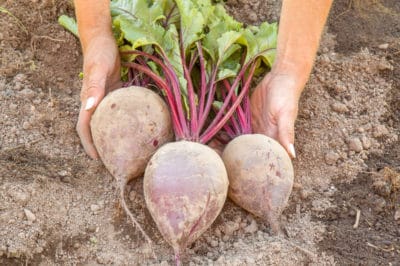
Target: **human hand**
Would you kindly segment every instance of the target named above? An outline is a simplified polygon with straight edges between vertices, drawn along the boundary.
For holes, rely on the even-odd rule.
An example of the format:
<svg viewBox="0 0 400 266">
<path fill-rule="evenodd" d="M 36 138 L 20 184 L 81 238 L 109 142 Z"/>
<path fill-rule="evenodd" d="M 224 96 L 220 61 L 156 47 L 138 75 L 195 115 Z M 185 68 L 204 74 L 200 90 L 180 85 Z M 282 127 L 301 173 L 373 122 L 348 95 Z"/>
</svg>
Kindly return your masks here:
<svg viewBox="0 0 400 266">
<path fill-rule="evenodd" d="M 120 75 L 120 59 L 118 49 L 114 37 L 111 35 L 100 35 L 91 39 L 85 48 L 84 52 L 83 73 L 84 73 L 82 89 L 81 90 L 81 107 L 76 128 L 85 152 L 93 159 L 98 159 L 98 154 L 93 143 L 90 127 L 90 123 L 91 117 L 97 106 L 108 92 L 121 86 Z"/>
<path fill-rule="evenodd" d="M 252 125 L 254 133 L 259 133 L 264 134 L 278 141 L 287 151 L 292 158 L 296 158 L 294 146 L 294 126 L 298 111 L 298 103 L 301 91 L 304 86 L 304 82 L 299 79 L 294 75 L 276 71 L 277 72 L 272 71 L 264 77 L 264 78 L 254 91 L 251 96 Z"/>
</svg>

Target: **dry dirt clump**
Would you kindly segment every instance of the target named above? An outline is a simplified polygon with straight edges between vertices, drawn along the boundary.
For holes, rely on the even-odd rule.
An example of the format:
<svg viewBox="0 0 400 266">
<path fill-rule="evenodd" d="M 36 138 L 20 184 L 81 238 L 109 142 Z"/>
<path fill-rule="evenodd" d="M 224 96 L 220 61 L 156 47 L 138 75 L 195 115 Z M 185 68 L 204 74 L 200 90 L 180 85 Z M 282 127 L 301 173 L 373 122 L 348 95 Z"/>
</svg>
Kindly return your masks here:
<svg viewBox="0 0 400 266">
<path fill-rule="evenodd" d="M 270 23 L 279 21 L 281 6 L 281 0 L 271 1 L 245 0 L 228 0 L 225 2 L 229 12 L 236 18 L 244 23 L 249 24 L 258 24 L 264 21 L 268 21 Z"/>
</svg>

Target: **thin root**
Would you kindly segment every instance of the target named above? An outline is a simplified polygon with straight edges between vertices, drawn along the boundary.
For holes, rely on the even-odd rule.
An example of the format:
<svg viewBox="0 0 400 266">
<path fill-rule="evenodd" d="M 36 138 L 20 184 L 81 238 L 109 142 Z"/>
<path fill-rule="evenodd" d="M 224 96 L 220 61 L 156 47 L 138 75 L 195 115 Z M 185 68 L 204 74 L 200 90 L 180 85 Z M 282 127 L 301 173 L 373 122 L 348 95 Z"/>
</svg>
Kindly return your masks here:
<svg viewBox="0 0 400 266">
<path fill-rule="evenodd" d="M 293 243 L 289 242 L 291 245 L 311 258 L 312 259 L 316 258 L 317 256 L 316 254 L 312 252 L 297 245 Z"/>
<path fill-rule="evenodd" d="M 394 247 L 392 246 L 389 248 L 383 248 L 375 245 L 368 242 L 367 243 L 366 242 L 367 246 L 372 247 L 372 248 L 386 252 L 390 252 L 394 250 Z"/>
<path fill-rule="evenodd" d="M 129 217 L 131 221 L 133 226 L 137 228 L 141 233 L 150 247 L 153 258 L 156 258 L 153 247 L 153 243 L 149 236 L 147 234 L 143 229 L 131 212 L 128 207 L 125 200 L 124 191 L 125 186 L 123 183 L 120 187 L 120 191 L 121 203 L 123 209 L 124 209 L 126 213 Z"/>
<path fill-rule="evenodd" d="M 0 151 L 0 152 L 5 153 L 7 153 L 11 151 L 23 148 L 27 145 L 33 145 L 43 140 L 45 138 L 38 138 L 38 139 L 30 141 L 30 142 L 25 143 L 12 147 L 1 150 Z"/>
<path fill-rule="evenodd" d="M 359 225 L 360 218 L 361 212 L 359 209 L 356 209 L 356 218 L 355 222 L 353 226 L 354 229 L 357 229 Z"/>
</svg>

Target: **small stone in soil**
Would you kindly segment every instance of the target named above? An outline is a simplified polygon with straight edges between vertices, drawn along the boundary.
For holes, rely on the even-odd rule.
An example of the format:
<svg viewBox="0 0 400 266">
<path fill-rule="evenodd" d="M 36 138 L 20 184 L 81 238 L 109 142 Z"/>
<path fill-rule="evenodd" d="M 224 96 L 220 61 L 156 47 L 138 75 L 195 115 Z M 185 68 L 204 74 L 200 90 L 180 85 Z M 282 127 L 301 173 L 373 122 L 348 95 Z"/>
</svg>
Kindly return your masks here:
<svg viewBox="0 0 400 266">
<path fill-rule="evenodd" d="M 36 220 L 36 216 L 28 209 L 24 209 L 24 212 L 26 217 L 28 221 L 33 222 Z"/>
<path fill-rule="evenodd" d="M 240 228 L 240 224 L 232 221 L 228 221 L 228 223 L 227 221 L 223 229 L 223 230 L 225 234 L 225 235 L 230 236 L 236 231 Z"/>
<path fill-rule="evenodd" d="M 214 240 L 213 239 L 210 243 L 211 246 L 213 247 L 217 247 L 219 245 L 218 241 Z"/>
<path fill-rule="evenodd" d="M 348 107 L 344 104 L 339 102 L 336 102 L 331 105 L 332 110 L 338 113 L 345 113 L 349 111 Z"/>
<path fill-rule="evenodd" d="M 388 43 L 385 43 L 381 44 L 377 47 L 380 49 L 384 50 L 388 49 L 389 45 Z"/>
<path fill-rule="evenodd" d="M 360 152 L 363 150 L 363 146 L 361 140 L 357 137 L 353 137 L 355 138 L 350 139 L 348 144 L 349 148 L 351 151 Z"/>
<path fill-rule="evenodd" d="M 386 203 L 385 199 L 384 199 L 380 197 L 376 199 L 374 203 L 374 211 L 378 212 L 378 213 L 382 212 L 385 208 L 386 207 Z"/>
<path fill-rule="evenodd" d="M 332 165 L 336 164 L 337 161 L 340 157 L 340 155 L 333 151 L 328 151 L 330 152 L 326 153 L 325 157 L 325 161 L 328 165 Z"/>
<path fill-rule="evenodd" d="M 258 230 L 258 226 L 256 221 L 254 220 L 252 220 L 251 224 L 247 226 L 244 230 L 246 233 L 252 234 L 254 233 Z"/>
<path fill-rule="evenodd" d="M 131 190 L 129 194 L 129 200 L 133 202 L 134 201 L 135 201 L 137 195 L 135 194 L 137 194 L 135 190 Z"/>
<path fill-rule="evenodd" d="M 364 136 L 362 136 L 361 139 L 362 145 L 364 149 L 369 149 L 371 146 L 372 145 L 370 139 L 368 137 Z"/>
<path fill-rule="evenodd" d="M 389 132 L 385 125 L 379 125 L 375 127 L 373 132 L 373 136 L 376 138 L 384 136 L 388 134 L 389 134 Z"/>
<path fill-rule="evenodd" d="M 399 220 L 400 220 L 400 209 L 398 209 L 395 211 L 394 218 L 396 221 Z"/>
<path fill-rule="evenodd" d="M 29 200 L 29 193 L 20 191 L 13 191 L 9 192 L 9 194 L 13 199 L 16 202 L 22 205 L 25 205 Z"/>
<path fill-rule="evenodd" d="M 92 204 L 90 207 L 90 208 L 92 212 L 96 212 L 100 210 L 100 206 L 96 205 L 97 204 Z"/>
<path fill-rule="evenodd" d="M 20 96 L 28 99 L 32 99 L 35 95 L 35 92 L 32 90 L 28 88 L 26 88 L 21 91 L 19 93 Z"/>
<path fill-rule="evenodd" d="M 29 122 L 25 121 L 25 123 L 24 121 L 22 127 L 24 130 L 28 130 L 30 127 L 30 126 Z"/>
</svg>

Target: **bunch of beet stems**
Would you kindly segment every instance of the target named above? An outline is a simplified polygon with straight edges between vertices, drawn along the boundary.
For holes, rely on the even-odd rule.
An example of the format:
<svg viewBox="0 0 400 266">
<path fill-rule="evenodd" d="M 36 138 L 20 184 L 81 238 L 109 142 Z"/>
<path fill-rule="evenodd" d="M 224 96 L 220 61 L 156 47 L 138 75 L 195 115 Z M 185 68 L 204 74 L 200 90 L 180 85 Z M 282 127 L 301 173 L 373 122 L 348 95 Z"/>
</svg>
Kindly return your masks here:
<svg viewBox="0 0 400 266">
<path fill-rule="evenodd" d="M 185 140 L 197 142 L 204 144 L 208 142 L 225 126 L 227 130 L 231 133 L 226 123 L 240 105 L 242 101 L 248 94 L 252 79 L 256 66 L 256 57 L 243 65 L 235 78 L 230 83 L 228 78 L 220 80 L 216 80 L 220 63 L 218 60 L 213 66 L 210 75 L 207 75 L 204 55 L 202 46 L 200 41 L 196 41 L 196 49 L 188 61 L 186 57 L 182 42 L 180 37 L 181 51 L 181 60 L 184 77 L 187 82 L 187 94 L 181 90 L 178 77 L 173 67 L 165 54 L 161 49 L 156 49 L 158 54 L 150 54 L 139 50 L 123 51 L 122 55 L 136 55 L 134 62 L 123 62 L 123 66 L 128 67 L 132 73 L 142 73 L 152 80 L 157 87 L 162 91 L 170 108 L 176 140 Z M 210 122 L 208 120 L 215 98 L 217 89 L 223 87 L 225 96 L 222 104 Z M 248 114 L 249 102 L 248 97 L 244 105 L 245 111 L 241 106 L 238 116 L 243 125 L 250 125 L 249 120 L 246 124 L 245 109 Z M 131 74 L 129 83 L 138 85 L 149 84 L 149 80 L 145 77 L 139 78 Z M 196 66 L 200 71 L 200 80 L 199 84 L 193 84 L 191 73 Z M 162 69 L 163 77 L 160 76 L 151 69 L 148 64 L 148 60 L 154 62 Z M 188 102 L 189 110 L 185 110 L 183 102 Z M 240 87 L 240 91 L 236 96 L 235 91 Z"/>
<path fill-rule="evenodd" d="M 223 130 L 216 137 L 221 143 L 226 144 L 231 140 L 238 136 L 252 133 L 251 119 L 250 100 L 250 94 L 246 93 L 240 103 L 237 107 L 236 111 L 228 120 L 223 126 Z M 224 102 L 227 100 L 227 96 L 232 86 L 229 79 L 225 79 L 222 81 L 223 85 L 220 90 L 220 101 Z M 233 105 L 238 98 L 235 92 L 228 103 L 228 108 Z M 244 74 L 240 83 L 245 84 L 247 80 Z M 245 59 L 243 55 L 242 60 Z"/>
</svg>

